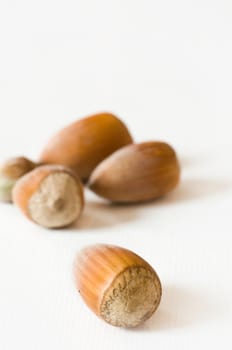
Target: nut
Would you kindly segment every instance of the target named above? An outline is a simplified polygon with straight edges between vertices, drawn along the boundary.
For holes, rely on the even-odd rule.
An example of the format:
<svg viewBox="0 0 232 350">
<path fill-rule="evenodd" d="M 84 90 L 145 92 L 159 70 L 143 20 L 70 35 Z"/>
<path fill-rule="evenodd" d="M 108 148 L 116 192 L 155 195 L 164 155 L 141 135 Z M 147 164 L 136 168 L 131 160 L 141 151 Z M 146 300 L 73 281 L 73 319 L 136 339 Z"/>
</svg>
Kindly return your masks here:
<svg viewBox="0 0 232 350">
<path fill-rule="evenodd" d="M 13 201 L 29 219 L 42 226 L 50 228 L 57 228 L 64 227 L 71 224 L 78 218 L 82 211 L 84 203 L 83 190 L 81 182 L 71 170 L 62 166 L 46 165 L 38 167 L 18 180 L 13 190 Z"/>
<path fill-rule="evenodd" d="M 66 127 L 53 136 L 41 154 L 40 161 L 47 164 L 61 164 L 69 167 L 76 171 L 78 175 L 82 180 L 86 181 L 93 170 L 102 160 L 118 149 L 133 142 L 132 138 L 123 122 L 113 115 L 109 113 L 101 113 L 77 121 Z"/>
<path fill-rule="evenodd" d="M 145 201 L 157 198 L 164 195 L 175 188 L 179 182 L 180 174 L 180 167 L 174 150 L 167 144 L 163 142 L 145 142 L 145 143 L 129 145 L 117 151 L 98 165 L 91 175 L 89 182 L 89 188 L 97 194 L 109 200 L 116 202 L 136 202 Z"/>
<path fill-rule="evenodd" d="M 0 170 L 0 200 L 3 201 L 12 201 L 12 190 L 17 180 L 25 174 L 32 170 L 37 166 L 35 163 L 28 159 L 24 157 L 14 157 L 16 158 L 11 158 L 7 160 L 1 165 Z"/>
<path fill-rule="evenodd" d="M 77 288 L 85 302 L 94 313 L 107 322 L 114 326 L 127 327 L 135 327 L 147 320 L 156 310 L 160 302 L 162 292 L 159 277 L 151 266 L 143 259 L 134 253 L 126 249 L 120 247 L 108 245 L 96 245 L 88 247 L 81 252 L 77 257 L 74 264 L 74 275 Z"/>
</svg>

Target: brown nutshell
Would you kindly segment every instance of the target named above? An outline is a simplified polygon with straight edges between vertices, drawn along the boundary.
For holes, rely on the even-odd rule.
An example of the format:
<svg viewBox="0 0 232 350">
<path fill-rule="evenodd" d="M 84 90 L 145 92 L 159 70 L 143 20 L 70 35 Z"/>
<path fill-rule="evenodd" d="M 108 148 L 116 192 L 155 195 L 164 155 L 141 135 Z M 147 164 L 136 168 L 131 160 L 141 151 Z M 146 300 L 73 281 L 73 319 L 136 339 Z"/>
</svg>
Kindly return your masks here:
<svg viewBox="0 0 232 350">
<path fill-rule="evenodd" d="M 24 157 L 14 157 L 16 158 L 11 158 L 6 161 L 2 164 L 0 168 L 1 174 L 2 175 L 10 179 L 12 179 L 16 180 L 28 172 L 32 170 L 36 167 L 36 164 L 30 160 Z"/>
<path fill-rule="evenodd" d="M 13 190 L 13 201 L 29 219 L 44 227 L 53 228 L 58 228 L 70 225 L 73 222 L 78 218 L 82 211 L 84 204 L 84 200 L 82 184 L 73 171 L 63 166 L 48 165 L 38 167 L 21 178 L 16 184 Z"/>
<path fill-rule="evenodd" d="M 30 160 L 24 157 L 14 157 L 16 158 L 11 158 L 2 163 L 0 167 L 0 200 L 2 201 L 6 201 L 11 202 L 12 200 L 12 190 L 14 186 L 18 179 L 35 168 L 38 165 L 36 164 Z"/>
<path fill-rule="evenodd" d="M 100 196 L 114 202 L 124 203 L 145 201 L 155 199 L 164 195 L 175 188 L 179 182 L 180 176 L 180 166 L 175 152 L 171 146 L 163 142 L 146 142 L 142 143 L 129 145 L 117 151 L 98 165 L 91 175 L 88 186 L 94 192 Z"/>
<path fill-rule="evenodd" d="M 77 256 L 74 266 L 74 274 L 76 286 L 85 302 L 94 313 L 101 318 L 112 325 L 122 327 L 135 327 L 147 320 L 156 310 L 160 302 L 162 292 L 160 280 L 154 269 L 143 259 L 131 251 L 120 247 L 102 244 L 89 247 L 85 249 Z"/>
<path fill-rule="evenodd" d="M 87 180 L 94 168 L 104 159 L 119 148 L 120 148 L 133 142 L 132 138 L 127 128 L 123 122 L 111 113 L 101 113 L 85 118 L 81 119 L 75 122 L 61 130 L 57 134 L 53 136 L 45 147 L 40 157 L 40 162 L 48 164 L 61 164 L 72 168 L 82 180 Z"/>
</svg>

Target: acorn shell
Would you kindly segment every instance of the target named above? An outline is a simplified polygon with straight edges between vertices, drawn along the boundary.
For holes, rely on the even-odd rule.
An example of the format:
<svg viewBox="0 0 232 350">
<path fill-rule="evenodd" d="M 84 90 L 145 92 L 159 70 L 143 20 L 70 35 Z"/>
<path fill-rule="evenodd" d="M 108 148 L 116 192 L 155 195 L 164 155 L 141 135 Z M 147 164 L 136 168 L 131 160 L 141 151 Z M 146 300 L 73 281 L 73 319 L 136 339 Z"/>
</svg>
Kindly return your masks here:
<svg viewBox="0 0 232 350">
<path fill-rule="evenodd" d="M 108 113 L 101 113 L 77 121 L 66 127 L 52 137 L 44 149 L 40 157 L 40 162 L 48 164 L 61 164 L 70 167 L 75 171 L 81 179 L 85 181 L 89 176 L 95 167 L 105 158 L 118 149 L 133 142 L 133 140 L 127 128 L 122 121 L 112 114 Z"/>
<path fill-rule="evenodd" d="M 13 201 L 29 219 L 44 227 L 53 228 L 63 227 L 69 225 L 77 219 L 82 211 L 84 204 L 83 188 L 81 182 L 73 171 L 63 166 L 47 165 L 38 167 L 18 180 L 13 190 Z"/>
<path fill-rule="evenodd" d="M 18 179 L 33 169 L 38 165 L 36 164 L 30 160 L 24 157 L 14 157 L 16 158 L 12 158 L 8 159 L 0 165 L 0 200 L 2 201 L 6 201 L 11 202 L 12 200 L 12 191 L 14 186 Z"/>
<path fill-rule="evenodd" d="M 179 182 L 180 174 L 180 166 L 174 150 L 171 146 L 163 142 L 146 142 L 144 143 L 130 145 L 117 151 L 98 165 L 91 175 L 88 186 L 94 192 L 100 196 L 115 202 L 139 202 L 154 199 L 164 195 L 175 188 Z"/>
<path fill-rule="evenodd" d="M 16 158 L 11 158 L 5 161 L 0 167 L 0 173 L 7 178 L 16 180 L 35 168 L 38 165 L 25 157 L 14 157 Z"/>
<path fill-rule="evenodd" d="M 143 259 L 131 251 L 117 246 L 99 244 L 94 246 L 87 247 L 78 254 L 74 264 L 74 274 L 76 286 L 85 302 L 92 311 L 98 316 L 114 326 L 127 327 L 135 327 L 147 320 L 156 310 L 160 302 L 162 292 L 160 280 L 154 269 Z"/>
</svg>

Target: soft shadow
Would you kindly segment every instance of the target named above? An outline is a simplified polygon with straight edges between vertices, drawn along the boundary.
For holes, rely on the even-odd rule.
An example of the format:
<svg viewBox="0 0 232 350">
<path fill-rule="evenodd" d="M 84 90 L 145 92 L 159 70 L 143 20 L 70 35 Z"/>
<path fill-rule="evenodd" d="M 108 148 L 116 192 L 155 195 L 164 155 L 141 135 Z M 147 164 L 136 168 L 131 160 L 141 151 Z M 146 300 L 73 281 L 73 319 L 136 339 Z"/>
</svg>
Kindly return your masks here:
<svg viewBox="0 0 232 350">
<path fill-rule="evenodd" d="M 232 181 L 225 180 L 221 179 L 205 179 L 189 178 L 191 179 L 186 179 L 181 182 L 177 189 L 157 201 L 157 203 L 161 202 L 162 204 L 175 203 L 186 201 L 191 201 L 200 199 L 219 194 L 229 190 L 232 186 Z"/>
<path fill-rule="evenodd" d="M 208 153 L 204 153 L 202 152 L 198 154 L 195 153 L 184 155 L 179 156 L 179 160 L 181 165 L 181 168 L 184 169 L 194 168 L 197 166 L 201 166 L 202 164 L 206 164 L 206 162 L 211 161 L 212 158 L 211 157 L 210 158 Z"/>
<path fill-rule="evenodd" d="M 71 230 L 92 230 L 109 227 L 134 221 L 142 214 L 142 209 L 146 208 L 155 209 L 156 206 L 163 207 L 163 206 L 176 205 L 186 202 L 201 200 L 210 196 L 214 196 L 226 191 L 232 187 L 232 182 L 229 182 L 222 179 L 205 179 L 190 178 L 181 181 L 180 185 L 173 191 L 161 198 L 147 202 L 130 204 L 113 204 L 103 199 L 95 198 L 87 199 L 84 211 L 80 219 L 75 224 L 70 227 Z"/>
<path fill-rule="evenodd" d="M 83 213 L 81 217 L 71 228 L 72 229 L 84 230 L 93 229 L 98 229 L 106 227 L 111 227 L 120 224 L 126 223 L 135 220 L 138 215 L 138 209 L 134 206 L 117 205 L 110 203 L 106 201 L 87 201 L 86 206 Z"/>
<path fill-rule="evenodd" d="M 11 201 L 0 201 L 1 205 L 3 205 L 11 207 L 12 206 L 13 208 L 13 202 Z"/>
<path fill-rule="evenodd" d="M 152 318 L 136 329 L 142 331 L 158 331 L 182 328 L 206 322 L 215 318 L 219 318 L 222 311 L 219 304 L 218 306 L 215 302 L 209 300 L 208 296 L 201 294 L 197 291 L 171 286 L 166 286 L 163 290 L 163 294 L 160 306 Z"/>
</svg>

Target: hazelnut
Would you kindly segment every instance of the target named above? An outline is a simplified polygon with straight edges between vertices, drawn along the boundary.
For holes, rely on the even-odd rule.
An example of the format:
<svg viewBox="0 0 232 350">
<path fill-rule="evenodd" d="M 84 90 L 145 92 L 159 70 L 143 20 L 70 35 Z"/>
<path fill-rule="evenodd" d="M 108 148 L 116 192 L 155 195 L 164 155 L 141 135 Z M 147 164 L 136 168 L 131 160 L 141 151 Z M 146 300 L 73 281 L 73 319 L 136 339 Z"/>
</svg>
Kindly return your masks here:
<svg viewBox="0 0 232 350">
<path fill-rule="evenodd" d="M 16 158 L 11 158 L 5 161 L 0 167 L 0 200 L 3 201 L 12 201 L 12 190 L 17 180 L 24 175 L 35 168 L 37 166 L 35 163 L 28 159 L 24 157 L 14 157 Z"/>
<path fill-rule="evenodd" d="M 76 286 L 85 302 L 95 314 L 107 322 L 114 326 L 125 327 L 134 327 L 139 325 L 148 319 L 156 310 L 160 302 L 162 292 L 159 278 L 153 268 L 143 259 L 131 251 L 120 247 L 100 244 L 100 245 L 91 246 L 86 248 L 79 253 L 74 264 L 74 274 Z"/>
<path fill-rule="evenodd" d="M 91 175 L 88 186 L 93 191 L 100 196 L 115 202 L 139 202 L 154 199 L 164 195 L 175 188 L 179 182 L 180 174 L 180 166 L 174 150 L 167 144 L 163 142 L 145 142 L 143 143 L 130 145 L 122 148 L 114 153 L 98 165 Z"/>
<path fill-rule="evenodd" d="M 61 130 L 54 136 L 50 140 L 44 149 L 40 157 L 40 162 L 48 164 L 61 164 L 69 167 L 76 171 L 82 180 L 86 181 L 94 168 L 105 158 L 118 149 L 128 144 L 132 143 L 132 138 L 128 130 L 121 120 L 112 114 L 108 113 L 101 113 L 77 121 Z"/>
<path fill-rule="evenodd" d="M 29 219 L 42 226 L 49 228 L 57 228 L 64 227 L 71 224 L 78 218 L 82 211 L 84 203 L 83 190 L 81 182 L 76 175 L 69 169 L 62 166 L 46 165 L 38 167 L 18 180 L 13 190 L 13 201 Z"/>
</svg>

